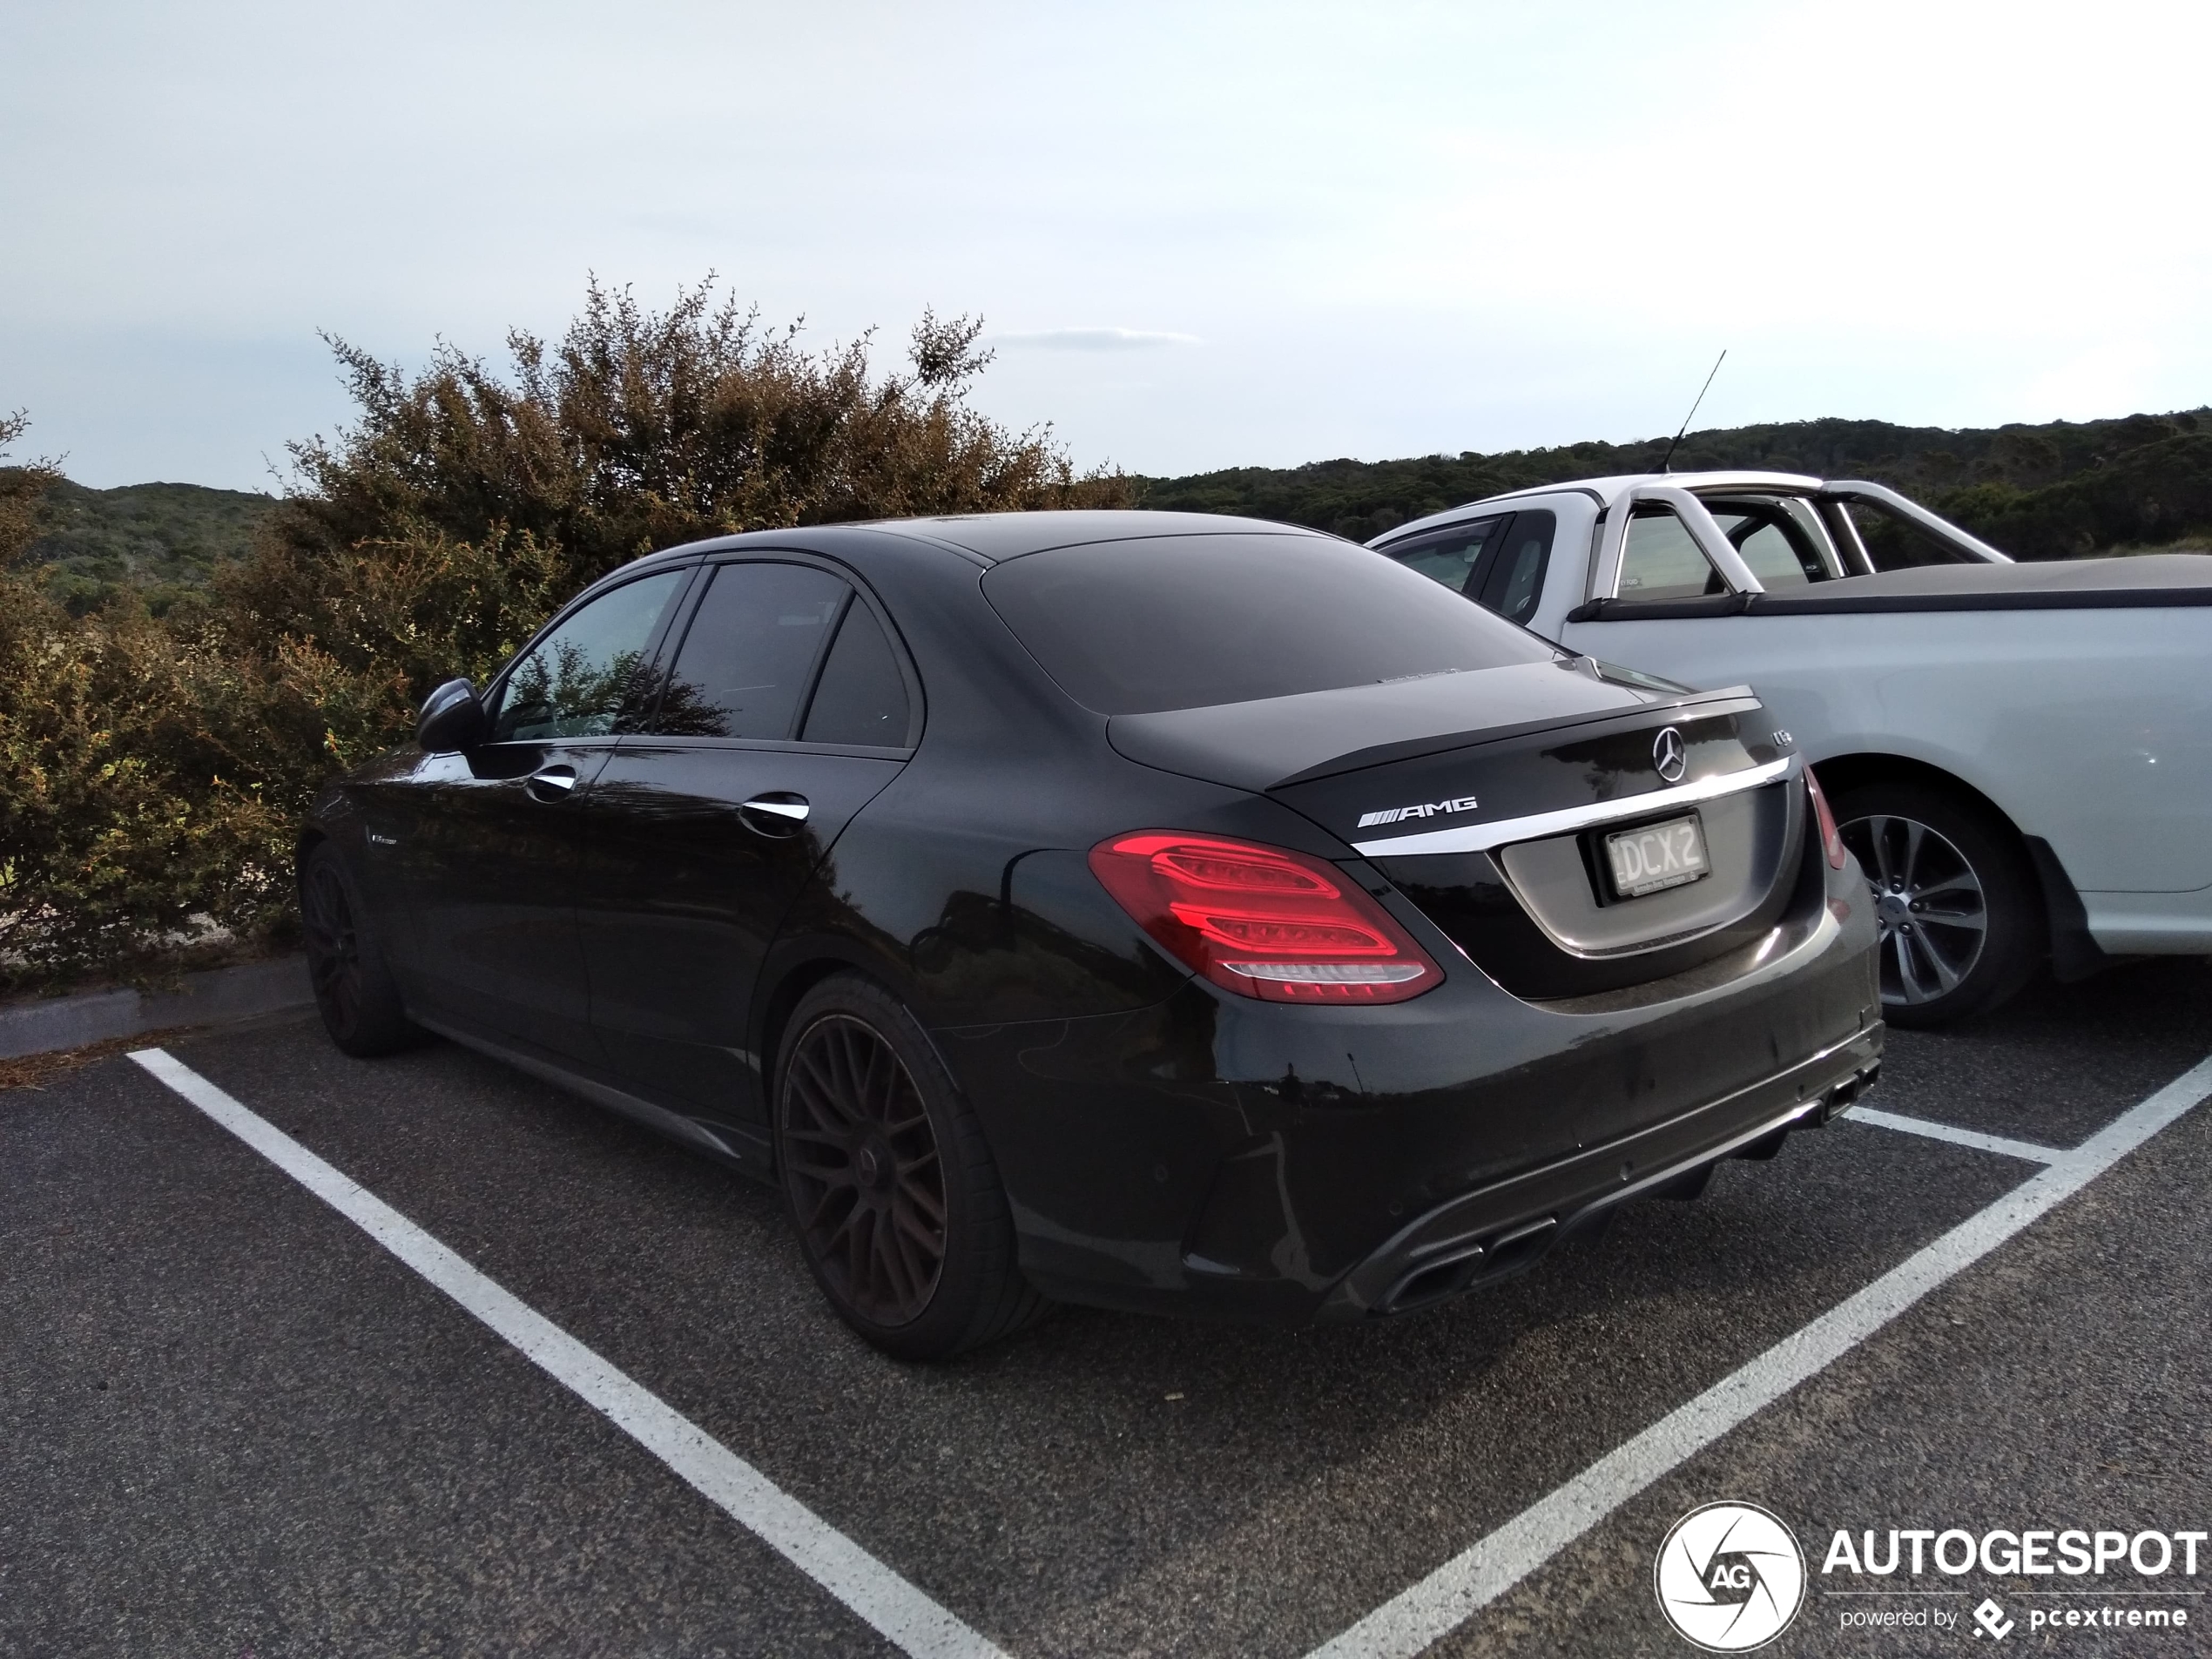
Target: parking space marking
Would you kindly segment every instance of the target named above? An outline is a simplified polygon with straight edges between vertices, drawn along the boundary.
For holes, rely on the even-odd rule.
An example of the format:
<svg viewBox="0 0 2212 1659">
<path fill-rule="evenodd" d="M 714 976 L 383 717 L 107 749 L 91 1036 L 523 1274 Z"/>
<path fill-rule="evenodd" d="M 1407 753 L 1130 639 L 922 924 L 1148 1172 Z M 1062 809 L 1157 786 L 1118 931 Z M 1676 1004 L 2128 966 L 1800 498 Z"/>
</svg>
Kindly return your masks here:
<svg viewBox="0 0 2212 1659">
<path fill-rule="evenodd" d="M 420 1227 L 158 1047 L 132 1052 L 131 1060 L 333 1208 L 649 1452 L 688 1485 L 773 1548 L 898 1648 L 919 1659 L 1008 1659 L 998 1647 L 785 1492 L 671 1406 L 490 1279 Z"/>
<path fill-rule="evenodd" d="M 1940 1141 L 2048 1166 L 2067 1155 L 2060 1150 L 1960 1128 L 1941 1123 L 1862 1107 L 1854 1107 L 1844 1120 L 1919 1135 Z"/>
<path fill-rule="evenodd" d="M 1925 1296 L 2016 1235 L 2212 1095 L 2212 1058 L 2207 1058 L 2071 1150 L 2055 1153 L 2047 1166 L 1832 1309 L 1628 1441 L 1319 1648 L 1308 1659 L 1408 1659 L 1453 1630 L 1649 1486 L 1730 1430 L 1847 1353 Z"/>
</svg>

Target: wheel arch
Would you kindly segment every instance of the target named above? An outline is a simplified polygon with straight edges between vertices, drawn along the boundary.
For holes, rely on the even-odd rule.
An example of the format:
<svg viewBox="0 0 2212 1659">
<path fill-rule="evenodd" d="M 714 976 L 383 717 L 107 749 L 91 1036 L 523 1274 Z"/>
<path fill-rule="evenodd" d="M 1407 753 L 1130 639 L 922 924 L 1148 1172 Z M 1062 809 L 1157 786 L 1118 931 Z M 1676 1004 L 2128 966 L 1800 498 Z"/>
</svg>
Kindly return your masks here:
<svg viewBox="0 0 2212 1659">
<path fill-rule="evenodd" d="M 2033 875 L 2045 921 L 2050 963 L 2055 977 L 2067 983 L 2087 977 L 2114 961 L 2097 945 L 2088 929 L 2086 906 L 2049 841 L 2022 831 L 2004 807 L 1979 788 L 1942 766 L 1895 753 L 1861 751 L 1838 755 L 1812 763 L 1823 790 L 1831 801 L 1841 799 L 1849 791 L 1878 781 L 1907 781 L 1955 794 L 1988 814 L 2016 842 Z"/>
<path fill-rule="evenodd" d="M 1899 754 L 1878 752 L 1856 752 L 1821 759 L 1811 764 L 1824 792 L 1832 802 L 1854 788 L 1878 781 L 1907 781 L 1958 794 L 1994 817 L 2024 849 L 2027 839 L 2006 811 L 1982 790 L 1941 766 Z"/>
<path fill-rule="evenodd" d="M 792 1015 L 806 995 L 824 981 L 843 972 L 867 979 L 910 1007 L 914 1006 L 911 991 L 879 956 L 857 947 L 853 941 L 833 936 L 793 944 L 773 952 L 762 974 L 756 996 L 752 1029 L 763 1120 L 773 1126 L 777 1062 Z M 774 1158 L 774 1136 L 771 1128 L 771 1156 Z"/>
</svg>

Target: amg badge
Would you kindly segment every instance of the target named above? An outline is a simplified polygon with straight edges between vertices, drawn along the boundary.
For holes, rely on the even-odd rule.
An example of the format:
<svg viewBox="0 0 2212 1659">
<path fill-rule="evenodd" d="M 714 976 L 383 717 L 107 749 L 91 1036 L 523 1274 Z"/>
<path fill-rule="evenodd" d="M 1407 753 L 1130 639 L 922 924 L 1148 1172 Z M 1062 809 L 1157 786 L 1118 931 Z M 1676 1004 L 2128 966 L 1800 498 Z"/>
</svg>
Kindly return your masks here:
<svg viewBox="0 0 2212 1659">
<path fill-rule="evenodd" d="M 1432 803 L 1410 806 L 1366 813 L 1359 819 L 1357 827 L 1364 829 L 1441 813 L 1454 813 L 1475 809 L 1479 804 L 1475 797 L 1464 797 Z"/>
</svg>

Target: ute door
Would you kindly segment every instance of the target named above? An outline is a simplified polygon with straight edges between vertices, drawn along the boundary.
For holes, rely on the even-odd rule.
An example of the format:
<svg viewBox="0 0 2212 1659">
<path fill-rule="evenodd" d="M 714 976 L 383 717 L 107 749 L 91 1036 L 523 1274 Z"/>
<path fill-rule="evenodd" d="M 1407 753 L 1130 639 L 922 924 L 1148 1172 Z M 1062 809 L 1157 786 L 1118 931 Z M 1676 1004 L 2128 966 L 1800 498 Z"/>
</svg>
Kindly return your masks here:
<svg viewBox="0 0 2212 1659">
<path fill-rule="evenodd" d="M 641 735 L 624 737 L 608 760 L 590 801 L 578 913 L 591 988 L 591 1017 L 610 1069 L 639 1094 L 704 1123 L 757 1124 L 765 1118 L 745 1033 L 758 971 L 786 910 L 820 867 L 845 824 L 897 774 L 910 752 L 920 711 L 919 687 L 884 614 L 829 566 L 787 556 L 716 565 L 684 630 L 659 705 Z"/>
<path fill-rule="evenodd" d="M 572 1062 L 596 1058 L 588 1027 L 588 992 L 575 922 L 574 890 L 582 842 L 583 809 L 612 748 L 624 707 L 640 706 L 656 639 L 692 572 L 681 569 L 651 574 L 599 595 L 562 618 L 512 664 L 489 694 L 491 738 L 469 753 L 428 756 L 401 791 L 413 804 L 395 803 L 388 836 L 396 892 L 412 922 L 411 1001 L 421 1017 Z"/>
</svg>

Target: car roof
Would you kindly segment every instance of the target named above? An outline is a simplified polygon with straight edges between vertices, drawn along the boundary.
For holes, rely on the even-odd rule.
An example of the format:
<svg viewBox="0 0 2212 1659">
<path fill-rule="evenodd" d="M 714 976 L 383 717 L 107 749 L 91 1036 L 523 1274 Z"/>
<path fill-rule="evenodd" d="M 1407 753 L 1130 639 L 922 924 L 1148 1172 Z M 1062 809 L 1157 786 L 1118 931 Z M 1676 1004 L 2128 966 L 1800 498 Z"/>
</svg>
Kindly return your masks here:
<svg viewBox="0 0 2212 1659">
<path fill-rule="evenodd" d="M 952 547 L 991 564 L 1056 548 L 1167 536 L 1254 534 L 1319 536 L 1322 532 L 1270 521 L 1211 514 L 1133 509 L 1073 509 L 995 513 L 871 521 L 750 532 L 690 543 L 645 556 L 651 560 L 672 559 L 704 552 L 799 547 L 858 531 Z M 642 559 L 625 568 L 634 570 L 645 562 Z"/>
</svg>

